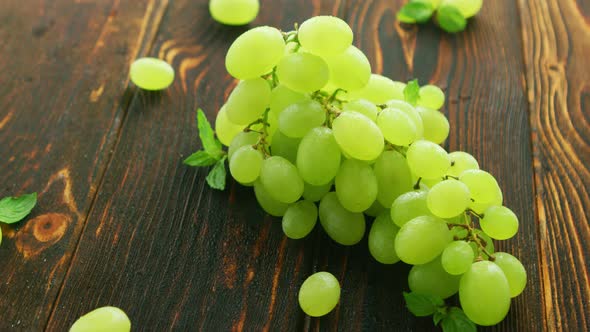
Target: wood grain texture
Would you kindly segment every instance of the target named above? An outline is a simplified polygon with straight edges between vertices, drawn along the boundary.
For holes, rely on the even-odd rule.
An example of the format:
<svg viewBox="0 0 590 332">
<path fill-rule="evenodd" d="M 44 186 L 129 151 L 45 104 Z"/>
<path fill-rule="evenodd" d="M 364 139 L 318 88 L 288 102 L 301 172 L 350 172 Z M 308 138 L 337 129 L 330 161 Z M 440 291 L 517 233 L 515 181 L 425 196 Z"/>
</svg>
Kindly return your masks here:
<svg viewBox="0 0 590 332">
<path fill-rule="evenodd" d="M 522 36 L 526 69 L 526 83 L 532 131 L 537 211 L 540 247 L 539 263 L 542 281 L 543 304 L 546 315 L 548 329 L 552 331 L 590 331 L 590 275 L 590 227 L 588 209 L 590 205 L 590 98 L 590 58 L 590 14 L 588 1 L 546 1 L 530 0 L 518 2 L 522 18 Z"/>
<path fill-rule="evenodd" d="M 221 26 L 210 18 L 206 1 L 178 0 L 171 3 L 150 54 L 166 60 L 174 66 L 178 75 L 172 87 L 160 93 L 140 92 L 132 102 L 110 167 L 107 172 L 48 327 L 52 331 L 64 330 L 82 314 L 102 305 L 115 305 L 126 311 L 138 329 L 153 330 L 254 331 L 301 330 L 306 323 L 297 303 L 298 287 L 310 272 L 314 239 L 287 242 L 276 219 L 267 217 L 257 206 L 252 190 L 231 183 L 225 192 L 211 190 L 205 183 L 206 169 L 191 168 L 182 164 L 182 158 L 198 148 L 194 109 L 201 106 L 212 120 L 234 82 L 224 69 L 224 55 L 233 40 L 247 29 Z M 319 13 L 336 13 L 343 7 L 339 1 L 285 1 L 265 1 L 255 25 L 263 23 L 289 29 L 294 22 Z"/>
<path fill-rule="evenodd" d="M 149 2 L 134 4 L 115 1 L 27 1 L 3 0 L 0 9 L 0 146 L 0 197 L 35 191 L 39 192 L 39 204 L 25 221 L 9 227 L 3 226 L 4 239 L 0 249 L 0 259 L 3 267 L 0 271 L 0 330 L 40 331 L 45 325 L 82 230 L 89 209 L 108 160 L 126 105 L 119 93 L 127 84 L 124 76 L 111 74 L 123 71 L 135 56 L 145 27 L 144 15 L 149 9 Z"/>
</svg>

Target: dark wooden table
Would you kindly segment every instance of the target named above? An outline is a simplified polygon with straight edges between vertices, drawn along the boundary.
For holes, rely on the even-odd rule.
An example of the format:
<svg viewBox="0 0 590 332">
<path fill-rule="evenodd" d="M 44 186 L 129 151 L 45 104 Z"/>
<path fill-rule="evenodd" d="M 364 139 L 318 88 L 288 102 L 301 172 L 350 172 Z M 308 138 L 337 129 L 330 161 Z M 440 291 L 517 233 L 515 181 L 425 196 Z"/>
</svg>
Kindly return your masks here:
<svg viewBox="0 0 590 332">
<path fill-rule="evenodd" d="M 201 106 L 212 120 L 234 82 L 224 69 L 224 55 L 232 40 L 247 29 L 220 26 L 209 17 L 206 0 L 1 0 L 0 11 L 0 196 L 39 191 L 39 203 L 27 220 L 13 226 L 2 225 L 4 240 L 0 248 L 0 331 L 64 331 L 84 312 L 106 304 L 121 307 L 131 316 L 135 330 L 270 331 L 296 330 L 369 331 L 423 330 L 432 327 L 430 319 L 414 319 L 404 307 L 401 292 L 407 289 L 407 265 L 382 266 L 369 257 L 366 242 L 347 248 L 332 243 L 319 228 L 305 241 L 286 240 L 277 219 L 265 215 L 257 206 L 252 191 L 232 182 L 224 192 L 209 189 L 204 180 L 207 170 L 185 167 L 181 159 L 198 148 L 194 109 Z M 589 281 L 590 233 L 590 0 L 486 0 L 483 9 L 463 34 L 447 35 L 433 26 L 401 27 L 394 20 L 403 0 L 265 0 L 255 25 L 267 24 L 285 29 L 313 15 L 332 14 L 346 19 L 355 31 L 355 44 L 366 52 L 375 71 L 401 81 L 416 77 L 444 88 L 448 101 L 443 110 L 453 126 L 446 148 L 473 152 L 483 167 L 496 175 L 505 192 L 505 202 L 519 215 L 522 224 L 517 237 L 498 246 L 520 257 L 529 271 L 528 288 L 513 302 L 508 318 L 493 331 L 584 331 L 590 328 L 590 291 Z M 338 309 L 322 319 L 307 319 L 297 305 L 297 291 L 303 280 L 315 270 L 330 270 L 341 280 L 343 291 Z M 172 87 L 158 94 L 141 91 L 128 82 L 128 69 L 132 59 L 148 55 L 163 58 L 174 66 L 177 76 Z"/>
</svg>

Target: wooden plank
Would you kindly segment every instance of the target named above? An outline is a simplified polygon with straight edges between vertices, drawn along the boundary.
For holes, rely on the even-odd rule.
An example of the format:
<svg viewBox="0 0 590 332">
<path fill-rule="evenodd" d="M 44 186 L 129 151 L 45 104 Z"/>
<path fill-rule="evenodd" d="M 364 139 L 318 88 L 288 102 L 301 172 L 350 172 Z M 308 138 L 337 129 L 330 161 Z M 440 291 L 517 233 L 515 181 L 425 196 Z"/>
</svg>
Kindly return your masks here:
<svg viewBox="0 0 590 332">
<path fill-rule="evenodd" d="M 276 219 L 267 217 L 257 206 L 252 190 L 232 183 L 225 192 L 212 190 L 205 185 L 206 170 L 186 167 L 180 161 L 198 147 L 194 108 L 202 106 L 211 120 L 234 82 L 224 70 L 224 55 L 231 42 L 246 29 L 221 26 L 209 17 L 206 0 L 179 0 L 171 3 L 151 54 L 166 59 L 176 68 L 177 78 L 170 88 L 160 93 L 140 93 L 133 101 L 104 181 L 48 326 L 49 330 L 65 330 L 83 313 L 103 305 L 114 305 L 125 309 L 138 329 L 157 330 L 302 330 L 304 317 L 297 304 L 297 292 L 303 280 L 310 273 L 313 239 L 287 242 Z M 269 1 L 262 2 L 261 13 L 254 25 L 267 24 L 289 29 L 294 22 L 319 13 L 343 13 L 343 1 Z"/>
<path fill-rule="evenodd" d="M 533 142 L 537 220 L 539 227 L 539 263 L 541 275 L 543 300 L 548 329 L 552 331 L 585 331 L 590 329 L 590 279 L 589 275 L 590 239 L 589 215 L 590 199 L 589 191 L 590 185 L 590 84 L 589 60 L 590 46 L 590 7 L 588 1 L 563 0 L 559 1 L 522 0 L 518 2 L 520 8 L 522 36 L 526 69 L 526 83 Z"/>
<path fill-rule="evenodd" d="M 136 3 L 94 0 L 73 2 L 63 0 L 26 2 L 11 0 L 3 0 L 0 11 L 0 149 L 0 197 L 34 191 L 39 192 L 39 203 L 27 221 L 9 227 L 3 226 L 4 238 L 0 250 L 0 259 L 3 267 L 0 271 L 0 330 L 43 330 L 82 230 L 98 184 L 103 174 L 128 101 L 121 93 L 128 83 L 123 73 L 141 46 L 144 38 L 150 39 L 149 31 L 157 8 L 155 1 Z"/>
<path fill-rule="evenodd" d="M 349 11 L 348 21 L 352 24 L 356 34 L 356 42 L 370 57 L 374 70 L 398 80 L 406 80 L 416 76 L 422 83 L 431 82 L 444 88 L 448 102 L 443 110 L 451 122 L 451 134 L 446 147 L 452 150 L 465 150 L 475 155 L 482 167 L 495 175 L 504 191 L 505 204 L 514 210 L 521 220 L 521 229 L 514 239 L 496 244 L 499 249 L 512 253 L 521 259 L 529 272 L 528 285 L 524 293 L 513 301 L 511 310 L 506 320 L 492 330 L 521 331 L 540 331 L 544 325 L 538 263 L 538 231 L 534 216 L 532 160 L 526 100 L 522 83 L 523 67 L 520 40 L 513 35 L 520 28 L 516 4 L 510 1 L 486 1 L 480 14 L 470 22 L 466 32 L 455 35 L 445 34 L 433 25 L 403 27 L 395 24 L 395 14 L 405 1 L 374 0 L 353 2 Z M 380 265 L 371 258 L 368 252 L 366 239 L 353 248 L 345 248 L 331 243 L 323 234 L 315 245 L 321 253 L 314 270 L 329 270 L 341 278 L 343 293 L 339 307 L 331 314 L 321 319 L 312 319 L 311 330 L 413 330 L 420 331 L 433 328 L 431 318 L 415 319 L 404 307 L 402 292 L 408 290 L 407 281 L 408 266 L 401 264 L 389 267 Z"/>
</svg>

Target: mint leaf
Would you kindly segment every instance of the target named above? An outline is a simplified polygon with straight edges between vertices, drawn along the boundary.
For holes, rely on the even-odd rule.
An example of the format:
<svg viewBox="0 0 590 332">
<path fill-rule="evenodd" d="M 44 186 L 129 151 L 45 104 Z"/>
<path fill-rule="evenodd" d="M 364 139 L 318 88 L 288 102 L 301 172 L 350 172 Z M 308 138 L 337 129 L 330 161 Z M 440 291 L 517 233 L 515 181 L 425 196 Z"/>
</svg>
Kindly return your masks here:
<svg viewBox="0 0 590 332">
<path fill-rule="evenodd" d="M 462 14 L 456 7 L 449 5 L 444 5 L 439 8 L 436 17 L 440 27 L 444 30 L 450 33 L 455 33 L 464 30 L 466 26 L 467 22 L 466 18 Z"/>
<path fill-rule="evenodd" d="M 446 310 L 442 309 L 444 310 L 438 310 L 434 313 L 433 318 L 434 324 L 437 325 L 439 324 L 441 320 L 445 318 L 447 315 Z"/>
<path fill-rule="evenodd" d="M 225 160 L 228 158 L 224 156 L 216 162 L 214 166 L 209 173 L 206 178 L 206 180 L 210 187 L 218 190 L 222 190 L 225 188 L 226 180 Z"/>
<path fill-rule="evenodd" d="M 222 154 L 222 149 L 220 141 L 214 137 L 214 132 L 204 113 L 202 109 L 199 108 L 197 111 L 197 125 L 199 132 L 199 136 L 201 140 L 204 150 L 216 159 L 220 158 Z"/>
<path fill-rule="evenodd" d="M 434 11 L 434 9 L 430 3 L 422 2 L 410 2 L 403 6 L 398 13 L 397 16 L 400 21 L 407 23 L 415 23 L 408 20 L 408 19 L 413 20 L 418 23 L 424 23 L 430 19 Z"/>
<path fill-rule="evenodd" d="M 477 330 L 476 326 L 464 313 L 460 308 L 456 307 L 450 307 L 447 314 L 442 320 L 441 323 L 441 327 L 444 332 L 476 332 Z"/>
<path fill-rule="evenodd" d="M 9 223 L 15 223 L 21 220 L 27 216 L 35 206 L 37 202 L 37 193 L 31 193 L 33 194 L 28 194 L 17 197 L 7 197 L 0 200 L 0 222 Z"/>
<path fill-rule="evenodd" d="M 213 165 L 217 162 L 219 158 L 215 158 L 205 151 L 204 150 L 200 150 L 192 154 L 183 161 L 184 164 L 191 166 L 209 166 Z"/>
<path fill-rule="evenodd" d="M 413 105 L 414 107 L 417 103 L 419 98 L 419 93 L 420 87 L 417 78 L 413 80 L 408 82 L 403 92 L 405 101 Z"/>
<path fill-rule="evenodd" d="M 439 297 L 411 292 L 410 293 L 404 292 L 403 294 L 407 307 L 415 316 L 420 317 L 432 315 L 436 312 L 438 308 L 444 305 L 444 301 Z"/>
</svg>

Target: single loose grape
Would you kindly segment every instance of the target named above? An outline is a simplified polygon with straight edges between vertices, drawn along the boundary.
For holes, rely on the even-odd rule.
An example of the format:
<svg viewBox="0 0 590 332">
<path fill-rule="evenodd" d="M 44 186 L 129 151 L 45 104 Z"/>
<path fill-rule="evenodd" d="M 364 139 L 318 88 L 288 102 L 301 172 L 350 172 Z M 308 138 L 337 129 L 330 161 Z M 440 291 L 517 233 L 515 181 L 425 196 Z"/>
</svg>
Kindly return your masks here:
<svg viewBox="0 0 590 332">
<path fill-rule="evenodd" d="M 326 85 L 330 77 L 330 72 L 327 63 L 321 57 L 308 53 L 297 52 L 283 57 L 277 66 L 276 74 L 282 84 L 295 91 L 302 93 L 310 93 L 319 90 Z"/>
<path fill-rule="evenodd" d="M 121 309 L 110 306 L 107 306 L 98 308 L 80 317 L 71 327 L 69 331 L 74 332 L 129 332 L 131 329 L 131 323 L 127 315 Z"/>
<path fill-rule="evenodd" d="M 420 86 L 418 105 L 434 110 L 439 110 L 444 105 L 445 99 L 445 95 L 443 91 L 438 87 L 434 85 L 426 85 L 421 87 Z"/>
<path fill-rule="evenodd" d="M 298 200 L 302 195 L 304 185 L 296 167 L 286 159 L 279 156 L 273 156 L 264 160 L 260 173 L 260 181 L 266 190 L 272 198 L 280 202 L 287 203 L 292 203 Z"/>
<path fill-rule="evenodd" d="M 275 28 L 266 26 L 262 26 L 247 31 L 241 35 L 233 42 L 228 51 L 225 60 L 226 70 L 235 78 L 244 80 L 259 77 L 270 72 L 279 62 L 283 56 L 285 47 L 283 36 L 279 30 Z"/>
<path fill-rule="evenodd" d="M 420 115 L 416 108 L 415 108 L 410 104 L 402 100 L 398 100 L 392 99 L 394 100 L 389 100 L 386 104 L 388 108 L 394 108 L 400 110 L 410 118 L 414 124 L 416 128 L 416 137 L 421 139 L 424 135 L 424 126 Z"/>
<path fill-rule="evenodd" d="M 331 189 L 333 184 L 333 180 L 328 183 L 323 185 L 318 186 L 314 186 L 307 183 L 304 184 L 304 190 L 303 195 L 302 195 L 304 199 L 315 202 L 320 201 Z"/>
<path fill-rule="evenodd" d="M 308 235 L 312 230 L 317 222 L 318 214 L 316 205 L 312 201 L 303 200 L 290 205 L 286 211 L 282 219 L 282 228 L 285 235 L 292 239 L 301 239 Z"/>
<path fill-rule="evenodd" d="M 308 95 L 294 91 L 282 84 L 280 84 L 272 90 L 270 100 L 270 110 L 278 117 L 283 110 L 292 104 L 309 99 Z"/>
<path fill-rule="evenodd" d="M 489 261 L 481 261 L 473 263 L 469 270 L 461 277 L 459 289 L 459 295 L 461 306 L 468 318 L 478 325 L 487 326 L 494 325 L 502 321 L 508 312 L 510 305 L 510 290 L 508 282 L 505 275 L 500 267 L 494 263 Z"/>
<path fill-rule="evenodd" d="M 409 221 L 417 217 L 424 216 L 433 216 L 427 206 L 427 196 L 428 192 L 423 190 L 418 191 L 410 191 L 396 198 L 391 207 L 391 218 L 395 224 L 401 227 Z"/>
<path fill-rule="evenodd" d="M 335 178 L 335 190 L 338 198 L 343 207 L 352 212 L 362 212 L 370 207 L 376 199 L 378 190 L 377 180 L 374 172 L 370 165 L 364 162 L 353 159 L 348 159 L 343 161 Z"/>
<path fill-rule="evenodd" d="M 228 151 L 228 158 L 230 161 L 235 152 L 239 149 L 244 146 L 250 145 L 251 146 L 257 143 L 259 139 L 259 134 L 251 131 L 247 132 L 242 131 L 235 136 L 232 140 L 229 146 Z"/>
<path fill-rule="evenodd" d="M 460 151 L 455 151 L 448 154 L 451 159 L 452 164 L 448 171 L 447 170 L 447 174 L 455 177 L 459 177 L 463 171 L 471 169 L 475 169 L 475 170 L 479 169 L 479 165 L 476 159 L 470 154 L 466 152 Z"/>
<path fill-rule="evenodd" d="M 354 46 L 351 46 L 342 53 L 336 55 L 324 57 L 324 59 L 328 65 L 330 72 L 330 82 L 337 87 L 349 91 L 359 90 L 367 85 L 371 74 L 371 67 L 367 58 L 363 52 Z"/>
<path fill-rule="evenodd" d="M 354 100 L 347 103 L 342 107 L 342 111 L 346 112 L 350 111 L 359 113 L 364 115 L 370 119 L 374 122 L 376 121 L 378 111 L 377 106 L 369 101 L 362 99 L 357 99 L 359 100 Z"/>
<path fill-rule="evenodd" d="M 465 18 L 469 18 L 474 16 L 480 11 L 483 4 L 483 0 L 443 0 L 441 5 L 449 5 L 454 7 L 458 9 Z"/>
<path fill-rule="evenodd" d="M 440 178 L 445 175 L 450 166 L 451 162 L 449 155 L 443 148 L 436 144 L 425 140 L 420 140 L 413 143 L 407 150 L 406 156 L 409 166 L 413 173 L 420 177 L 427 179 L 431 179 Z"/>
<path fill-rule="evenodd" d="M 401 195 L 412 190 L 412 180 L 410 171 L 405 158 L 402 154 L 396 151 L 384 151 L 375 162 L 373 166 L 378 186 L 377 200 L 385 207 L 390 207 L 397 198 Z"/>
<path fill-rule="evenodd" d="M 515 297 L 522 293 L 526 285 L 527 281 L 527 274 L 525 269 L 521 262 L 515 257 L 507 253 L 503 252 L 498 252 L 494 254 L 495 259 L 494 263 L 500 267 L 504 273 L 507 279 L 510 288 L 511 298 Z"/>
<path fill-rule="evenodd" d="M 298 38 L 302 46 L 311 53 L 324 56 L 335 55 L 345 52 L 347 48 L 351 46 L 353 39 L 353 33 L 350 27 L 346 22 L 339 18 L 331 16 L 315 16 L 303 22 L 300 26 L 298 32 Z"/>
<path fill-rule="evenodd" d="M 253 185 L 255 194 L 257 201 L 264 211 L 270 215 L 277 217 L 283 216 L 288 208 L 289 204 L 278 201 L 273 198 L 267 191 L 259 180 L 256 180 Z"/>
<path fill-rule="evenodd" d="M 493 239 L 501 240 L 505 240 L 513 237 L 518 232 L 519 222 L 517 217 L 509 208 L 502 206 L 492 206 L 485 210 L 483 217 L 480 220 L 480 225 L 483 231 Z"/>
<path fill-rule="evenodd" d="M 163 90 L 172 84 L 175 75 L 172 67 L 164 61 L 156 58 L 146 57 L 135 60 L 132 64 L 130 70 L 130 80 L 139 87 L 145 90 L 152 90 L 150 91 Z"/>
<path fill-rule="evenodd" d="M 364 217 L 362 213 L 358 213 L 350 212 L 341 205 L 336 195 L 333 191 L 324 196 L 321 201 L 319 207 L 319 216 L 321 225 L 331 239 L 340 244 L 345 245 L 353 245 L 359 242 L 364 235 L 366 226 Z"/>
<path fill-rule="evenodd" d="M 247 145 L 242 147 L 235 152 L 229 162 L 230 173 L 235 180 L 241 183 L 250 183 L 255 181 L 259 177 L 262 164 L 264 157 L 262 153 L 259 150 L 255 149 L 251 146 Z"/>
<path fill-rule="evenodd" d="M 459 178 L 460 181 L 466 184 L 470 191 L 472 199 L 476 202 L 491 202 L 496 196 L 499 186 L 495 178 L 489 173 L 483 170 L 471 169 L 462 172 Z"/>
<path fill-rule="evenodd" d="M 468 187 L 463 183 L 457 180 L 449 179 L 440 182 L 433 186 L 428 193 L 427 198 L 427 205 L 430 211 L 436 216 L 442 218 L 450 218 L 458 215 L 465 211 L 468 207 L 470 202 L 470 195 Z"/>
<path fill-rule="evenodd" d="M 363 212 L 366 216 L 376 217 L 385 212 L 386 213 L 390 213 L 388 208 L 387 209 L 376 200 L 368 209 Z"/>
<path fill-rule="evenodd" d="M 428 263 L 440 255 L 448 243 L 452 242 L 452 234 L 449 230 L 445 221 L 436 217 L 422 216 L 413 219 L 404 224 L 396 236 L 395 243 L 396 252 L 400 260 L 408 264 L 416 265 Z"/>
<path fill-rule="evenodd" d="M 338 281 L 330 272 L 317 272 L 306 279 L 300 288 L 298 298 L 301 309 L 308 315 L 314 317 L 324 316 L 334 309 L 338 303 L 340 298 L 340 286 Z"/>
<path fill-rule="evenodd" d="M 444 115 L 444 114 L 438 111 L 421 107 L 417 107 L 417 111 L 418 111 L 422 121 L 424 130 L 423 131 L 424 139 L 432 142 L 437 144 L 441 144 L 448 138 L 450 130 L 450 126 L 448 120 Z"/>
<path fill-rule="evenodd" d="M 285 135 L 278 129 L 273 136 L 270 148 L 272 156 L 280 156 L 288 160 L 295 165 L 296 161 L 298 148 L 302 138 L 292 138 Z"/>
<path fill-rule="evenodd" d="M 440 298 L 445 299 L 455 294 L 459 289 L 460 276 L 451 275 L 444 270 L 441 261 L 441 257 L 439 256 L 430 262 L 420 265 L 413 266 L 408 275 L 408 284 L 412 292 L 440 297 Z"/>
<path fill-rule="evenodd" d="M 361 89 L 353 91 L 349 93 L 350 98 L 355 99 L 366 99 L 376 104 L 383 104 L 392 99 L 399 99 L 398 96 L 399 85 L 395 83 L 389 78 L 376 74 L 371 74 L 367 85 Z"/>
<path fill-rule="evenodd" d="M 334 136 L 338 144 L 343 152 L 356 159 L 368 161 L 376 159 L 382 153 L 384 146 L 384 140 L 381 131 L 377 125 L 367 117 L 357 112 L 343 112 L 333 121 L 332 126 Z"/>
<path fill-rule="evenodd" d="M 255 19 L 258 14 L 260 5 L 258 0 L 210 0 L 209 5 L 209 10 L 212 17 L 217 21 L 223 24 L 230 25 L 244 25 L 249 23 Z"/>
<path fill-rule="evenodd" d="M 388 210 L 378 216 L 373 223 L 369 232 L 368 241 L 369 250 L 372 256 L 379 262 L 383 264 L 392 264 L 398 262 L 399 259 L 395 251 L 395 237 L 400 229 L 391 221 Z"/>
<path fill-rule="evenodd" d="M 417 129 L 411 118 L 401 111 L 395 108 L 387 108 L 382 110 L 379 114 L 376 122 L 387 141 L 395 145 L 406 146 L 417 140 Z"/>
<path fill-rule="evenodd" d="M 341 159 L 341 151 L 332 134 L 332 130 L 326 127 L 316 127 L 311 130 L 304 136 L 299 145 L 296 164 L 300 174 L 304 181 L 310 184 L 318 186 L 328 183 L 336 176 L 340 167 Z"/>
<path fill-rule="evenodd" d="M 234 137 L 244 130 L 244 126 L 235 124 L 230 121 L 227 116 L 226 112 L 225 105 L 217 113 L 215 124 L 215 132 L 218 138 L 223 145 L 228 146 L 230 145 Z"/>
<path fill-rule="evenodd" d="M 460 275 L 466 272 L 471 266 L 473 262 L 475 256 L 473 251 L 471 247 L 468 242 L 462 241 L 453 241 L 445 248 L 442 254 L 441 258 L 442 266 L 447 273 L 454 275 Z"/>
<path fill-rule="evenodd" d="M 326 115 L 320 103 L 314 100 L 306 100 L 290 105 L 280 113 L 278 126 L 280 131 L 288 137 L 297 138 L 302 138 L 313 128 L 321 126 L 324 123 Z"/>
</svg>

